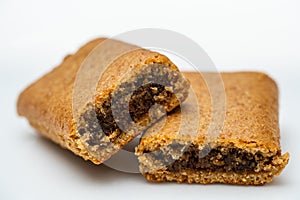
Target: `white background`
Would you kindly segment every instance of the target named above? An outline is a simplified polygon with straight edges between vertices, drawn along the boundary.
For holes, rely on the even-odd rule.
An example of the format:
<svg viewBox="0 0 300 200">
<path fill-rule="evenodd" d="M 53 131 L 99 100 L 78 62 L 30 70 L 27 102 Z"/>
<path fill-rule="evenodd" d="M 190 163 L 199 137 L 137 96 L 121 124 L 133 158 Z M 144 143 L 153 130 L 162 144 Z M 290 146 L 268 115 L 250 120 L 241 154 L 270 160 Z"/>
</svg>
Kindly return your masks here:
<svg viewBox="0 0 300 200">
<path fill-rule="evenodd" d="M 226 199 L 284 199 L 300 199 L 300 193 L 298 188 L 300 176 L 297 170 L 300 166 L 299 155 L 299 103 L 300 37 L 300 0 L 280 0 L 266 1 L 262 0 L 242 1 L 211 0 L 207 1 L 165 1 L 161 0 L 143 1 L 116 1 L 112 0 L 102 1 L 30 1 L 0 0 L 0 62 L 1 112 L 0 117 L 1 127 L 0 199 L 121 199 L 188 199 L 215 198 Z M 89 40 L 99 36 L 111 36 L 134 29 L 147 27 L 169 29 L 183 34 L 194 40 L 205 49 L 220 71 L 230 71 L 259 70 L 270 74 L 278 83 L 280 90 L 280 120 L 283 152 L 289 151 L 291 155 L 290 163 L 281 175 L 270 184 L 260 187 L 253 187 L 222 185 L 189 185 L 172 183 L 158 184 L 148 183 L 140 174 L 128 174 L 111 169 L 103 165 L 96 166 L 79 158 L 38 136 L 25 120 L 17 117 L 15 106 L 18 93 L 26 86 L 59 63 L 66 54 L 74 52 L 77 48 Z"/>
</svg>

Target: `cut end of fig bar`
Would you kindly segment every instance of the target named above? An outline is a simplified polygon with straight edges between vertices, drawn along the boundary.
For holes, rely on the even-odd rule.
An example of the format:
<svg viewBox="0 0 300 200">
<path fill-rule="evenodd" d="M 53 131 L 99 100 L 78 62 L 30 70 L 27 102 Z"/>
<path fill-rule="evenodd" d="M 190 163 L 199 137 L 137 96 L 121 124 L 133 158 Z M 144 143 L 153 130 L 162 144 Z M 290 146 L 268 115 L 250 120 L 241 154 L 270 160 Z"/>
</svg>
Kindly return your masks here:
<svg viewBox="0 0 300 200">
<path fill-rule="evenodd" d="M 203 184 L 218 183 L 253 185 L 261 185 L 271 182 L 274 177 L 279 175 L 289 161 L 289 154 L 281 154 L 279 129 L 278 124 L 278 93 L 276 83 L 269 77 L 262 73 L 247 72 L 241 73 L 221 73 L 226 98 L 224 118 L 217 116 L 217 119 L 224 119 L 223 126 L 219 134 L 215 140 L 210 141 L 208 131 L 210 126 L 208 125 L 212 119 L 212 113 L 217 111 L 212 108 L 212 102 L 208 87 L 205 83 L 209 81 L 219 74 L 203 73 L 203 77 L 199 73 L 186 72 L 182 74 L 189 80 L 197 98 L 197 103 L 188 100 L 181 104 L 181 108 L 188 112 L 183 116 L 179 108 L 167 116 L 164 122 L 159 122 L 145 132 L 136 151 L 140 164 L 140 170 L 147 179 L 154 182 L 173 181 L 183 183 L 199 183 Z M 180 126 L 189 127 L 197 117 L 195 109 L 199 109 L 200 117 L 194 138 L 189 137 L 190 132 L 181 132 Z M 181 117 L 188 117 L 188 124 L 183 123 Z M 192 127 L 184 130 L 191 130 L 196 127 Z"/>
<path fill-rule="evenodd" d="M 94 104 L 88 105 L 85 110 L 80 116 L 79 122 L 77 128 L 84 144 L 88 149 L 91 154 L 99 160 L 114 152 L 132 140 L 133 138 L 141 133 L 152 124 L 179 105 L 187 97 L 188 93 L 189 84 L 178 71 L 171 69 L 167 66 L 160 64 L 149 64 L 141 67 L 138 72 L 134 73 L 121 80 L 119 85 L 105 98 L 100 101 L 96 99 Z M 151 114 L 149 112 L 152 107 Z M 153 107 L 157 105 L 161 106 Z"/>
</svg>

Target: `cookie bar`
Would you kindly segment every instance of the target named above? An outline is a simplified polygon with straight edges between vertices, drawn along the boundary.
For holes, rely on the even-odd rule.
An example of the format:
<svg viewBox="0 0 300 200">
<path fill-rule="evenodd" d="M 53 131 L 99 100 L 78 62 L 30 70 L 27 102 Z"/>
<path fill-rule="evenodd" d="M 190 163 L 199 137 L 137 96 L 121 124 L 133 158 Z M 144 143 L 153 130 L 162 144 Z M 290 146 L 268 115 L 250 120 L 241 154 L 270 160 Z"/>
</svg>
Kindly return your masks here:
<svg viewBox="0 0 300 200">
<path fill-rule="evenodd" d="M 278 91 L 276 83 L 269 77 L 262 73 L 251 72 L 231 73 L 220 73 L 223 80 L 225 99 L 217 99 L 217 103 L 223 101 L 225 105 L 224 117 L 218 116 L 223 114 L 217 110 L 223 109 L 221 105 L 213 106 L 210 90 L 206 84 L 219 74 L 209 73 L 182 72 L 184 76 L 189 80 L 196 97 L 196 102 L 188 99 L 177 109 L 152 127 L 144 134 L 136 151 L 140 164 L 140 170 L 147 180 L 156 182 L 173 181 L 181 183 L 199 183 L 203 184 L 218 183 L 252 185 L 262 185 L 272 181 L 273 177 L 278 176 L 287 164 L 289 159 L 289 154 L 281 154 L 278 120 Z M 217 133 L 211 132 L 217 124 L 223 125 Z M 195 111 L 199 109 L 199 114 Z M 198 125 L 193 127 L 194 123 Z"/>
<path fill-rule="evenodd" d="M 66 57 L 60 65 L 29 86 L 20 94 L 17 105 L 19 115 L 26 117 L 31 125 L 40 133 L 63 147 L 96 164 L 100 164 L 129 142 L 149 125 L 162 116 L 176 107 L 187 97 L 189 84 L 179 72 L 177 67 L 164 55 L 116 40 L 100 38 L 87 43 L 74 54 Z M 156 105 L 161 105 L 154 109 Z"/>
</svg>

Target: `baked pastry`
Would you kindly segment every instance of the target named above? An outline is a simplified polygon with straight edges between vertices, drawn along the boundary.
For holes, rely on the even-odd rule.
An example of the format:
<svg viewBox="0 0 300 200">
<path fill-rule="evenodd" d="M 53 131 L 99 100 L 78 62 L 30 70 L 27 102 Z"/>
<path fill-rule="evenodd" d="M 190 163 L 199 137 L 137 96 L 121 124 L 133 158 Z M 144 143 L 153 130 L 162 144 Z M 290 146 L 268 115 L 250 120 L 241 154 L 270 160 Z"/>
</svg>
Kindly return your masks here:
<svg viewBox="0 0 300 200">
<path fill-rule="evenodd" d="M 254 185 L 262 185 L 269 182 L 282 171 L 289 161 L 289 154 L 281 154 L 278 120 L 278 91 L 276 83 L 269 77 L 262 73 L 251 72 L 231 73 L 220 73 L 224 84 L 225 99 L 217 99 L 217 104 L 213 105 L 215 99 L 210 98 L 210 90 L 206 83 L 216 79 L 217 73 L 203 73 L 183 72 L 183 74 L 189 81 L 197 99 L 196 102 L 189 98 L 177 109 L 146 131 L 142 138 L 136 150 L 140 165 L 140 170 L 147 180 L 156 182 L 171 181 L 190 183 L 199 183 L 203 184 L 218 183 Z M 221 106 L 220 102 L 224 102 L 225 107 Z M 221 112 L 224 107 L 226 112 Z M 199 108 L 200 115 L 196 112 Z M 220 129 L 216 126 L 221 125 Z M 219 129 L 219 132 L 213 131 Z"/>
<path fill-rule="evenodd" d="M 152 123 L 163 115 L 176 107 L 187 97 L 189 84 L 178 71 L 178 69 L 166 56 L 119 41 L 103 38 L 99 38 L 88 43 L 79 49 L 75 54 L 67 56 L 59 66 L 32 84 L 20 94 L 17 105 L 19 115 L 26 117 L 31 125 L 40 133 L 63 147 L 96 164 L 100 164 L 116 152 Z M 157 104 L 162 106 L 157 106 L 157 109 L 152 109 L 149 115 L 148 110 Z"/>
</svg>

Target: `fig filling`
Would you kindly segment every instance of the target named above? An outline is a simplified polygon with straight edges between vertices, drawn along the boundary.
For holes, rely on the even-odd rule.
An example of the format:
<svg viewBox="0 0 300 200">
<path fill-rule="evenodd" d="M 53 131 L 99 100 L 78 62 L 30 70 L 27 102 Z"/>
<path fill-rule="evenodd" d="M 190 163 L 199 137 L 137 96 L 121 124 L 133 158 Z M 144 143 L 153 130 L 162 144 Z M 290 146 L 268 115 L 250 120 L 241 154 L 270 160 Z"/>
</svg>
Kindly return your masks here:
<svg viewBox="0 0 300 200">
<path fill-rule="evenodd" d="M 147 152 L 152 156 L 151 160 L 160 161 L 167 169 L 167 171 L 174 172 L 179 172 L 185 170 L 199 171 L 218 172 L 233 172 L 241 174 L 244 173 L 249 173 L 258 172 L 263 169 L 259 166 L 265 166 L 272 163 L 273 157 L 264 157 L 262 153 L 258 152 L 254 154 L 248 152 L 242 149 L 233 147 L 218 147 L 210 149 L 209 146 L 206 147 L 201 150 L 195 145 L 190 145 L 182 154 L 183 145 L 176 145 L 177 149 L 173 145 L 169 145 L 169 150 L 165 149 L 164 152 L 170 152 L 170 154 L 163 153 L 162 149 L 151 152 Z M 179 159 L 173 159 L 173 158 L 179 156 Z"/>
</svg>

